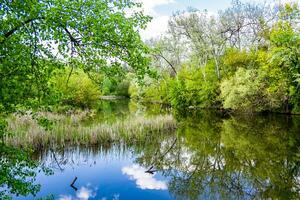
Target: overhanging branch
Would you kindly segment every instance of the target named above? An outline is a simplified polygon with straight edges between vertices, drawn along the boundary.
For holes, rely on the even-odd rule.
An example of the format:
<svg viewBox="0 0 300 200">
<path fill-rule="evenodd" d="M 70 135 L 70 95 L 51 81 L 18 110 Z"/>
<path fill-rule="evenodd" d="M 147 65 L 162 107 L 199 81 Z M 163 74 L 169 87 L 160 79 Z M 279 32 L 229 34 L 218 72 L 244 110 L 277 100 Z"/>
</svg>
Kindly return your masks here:
<svg viewBox="0 0 300 200">
<path fill-rule="evenodd" d="M 159 56 L 160 57 L 167 62 L 167 63 L 171 68 L 175 74 L 176 76 L 177 72 L 175 68 L 172 63 L 161 54 L 151 54 L 156 57 Z"/>
<path fill-rule="evenodd" d="M 45 19 L 42 17 L 38 18 L 35 18 L 26 20 L 23 22 L 21 22 L 21 24 L 15 27 L 9 31 L 7 32 L 3 35 L 5 39 L 6 37 L 6 39 L 8 38 L 12 35 L 19 29 L 25 25 L 31 22 L 38 20 Z M 4 43 L 5 40 L 1 41 L 0 43 Z"/>
</svg>

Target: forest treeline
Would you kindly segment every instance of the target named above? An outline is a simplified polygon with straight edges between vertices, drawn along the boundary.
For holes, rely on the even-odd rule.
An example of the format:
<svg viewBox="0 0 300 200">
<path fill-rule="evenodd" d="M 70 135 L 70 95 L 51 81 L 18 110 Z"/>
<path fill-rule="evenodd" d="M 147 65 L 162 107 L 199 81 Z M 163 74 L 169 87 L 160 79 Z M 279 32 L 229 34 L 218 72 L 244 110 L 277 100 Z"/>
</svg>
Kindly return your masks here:
<svg viewBox="0 0 300 200">
<path fill-rule="evenodd" d="M 168 31 L 160 37 L 143 43 L 138 32 L 152 19 L 138 10 L 129 16 L 126 10 L 140 8 L 140 4 L 129 1 L 104 1 L 69 4 L 68 2 L 54 1 L 50 3 L 46 1 L 31 2 L 6 1 L 1 5 L 0 70 L 0 111 L 26 110 L 43 107 L 49 110 L 60 108 L 65 110 L 75 107 L 93 107 L 103 95 L 126 96 L 139 101 L 163 103 L 179 109 L 194 108 L 222 108 L 247 112 L 259 112 L 266 111 L 292 113 L 300 113 L 300 16 L 299 3 L 270 4 L 243 3 L 238 0 L 234 0 L 228 9 L 214 13 L 192 9 L 174 13 L 168 24 Z"/>
<path fill-rule="evenodd" d="M 206 11 L 191 10 L 184 12 L 178 12 L 169 20 L 168 33 L 159 38 L 147 42 L 154 48 L 152 65 L 159 71 L 159 79 L 148 79 L 146 87 L 132 87 L 130 91 L 133 97 L 143 99 L 147 101 L 156 101 L 170 104 L 174 107 L 179 108 L 197 107 L 204 108 L 222 108 L 250 112 L 271 111 L 275 112 L 300 113 L 300 75 L 300 17 L 299 4 L 295 3 L 287 4 L 263 4 L 243 3 L 239 1 L 233 1 L 231 7 L 216 14 L 212 14 Z"/>
</svg>

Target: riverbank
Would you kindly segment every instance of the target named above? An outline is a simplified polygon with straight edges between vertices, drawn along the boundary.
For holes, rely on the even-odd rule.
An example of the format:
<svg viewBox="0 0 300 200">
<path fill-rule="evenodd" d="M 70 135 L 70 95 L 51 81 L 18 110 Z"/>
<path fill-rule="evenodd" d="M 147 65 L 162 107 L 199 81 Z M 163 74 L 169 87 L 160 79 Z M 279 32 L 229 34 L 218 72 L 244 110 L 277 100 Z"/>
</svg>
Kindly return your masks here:
<svg viewBox="0 0 300 200">
<path fill-rule="evenodd" d="M 129 97 L 123 96 L 118 96 L 110 95 L 108 96 L 100 96 L 100 99 L 103 100 L 124 100 L 129 99 Z"/>
</svg>

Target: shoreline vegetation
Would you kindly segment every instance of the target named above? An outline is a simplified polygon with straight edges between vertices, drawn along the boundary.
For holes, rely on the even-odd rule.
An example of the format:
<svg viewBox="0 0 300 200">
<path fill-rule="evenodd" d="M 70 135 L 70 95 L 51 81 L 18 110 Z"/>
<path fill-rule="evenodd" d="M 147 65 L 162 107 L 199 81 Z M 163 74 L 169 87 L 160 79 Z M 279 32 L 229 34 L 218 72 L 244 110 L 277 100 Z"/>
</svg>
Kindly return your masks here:
<svg viewBox="0 0 300 200">
<path fill-rule="evenodd" d="M 12 114 L 8 119 L 8 131 L 14 133 L 6 136 L 4 140 L 6 144 L 21 148 L 26 147 L 32 148 L 34 150 L 40 150 L 44 148 L 56 146 L 64 147 L 70 145 L 95 145 L 101 143 L 123 143 L 121 142 L 132 143 L 142 141 L 146 137 L 151 137 L 155 136 L 155 133 L 168 133 L 176 128 L 176 122 L 172 115 L 167 114 L 147 117 L 145 116 L 131 116 L 125 119 L 120 119 L 114 122 L 96 122 L 88 125 L 84 125 L 84 120 L 88 120 L 92 113 L 87 111 L 83 111 L 74 114 L 68 115 L 46 112 L 39 112 L 35 114 L 35 116 L 29 113 L 21 115 L 19 114 Z M 40 123 L 41 120 L 45 120 L 43 124 Z"/>
<path fill-rule="evenodd" d="M 0 50 L 3 57 L 0 67 L 0 111 L 11 113 L 21 110 L 29 110 L 47 106 L 53 111 L 58 107 L 87 109 L 97 106 L 99 100 L 116 100 L 127 98 L 140 102 L 149 102 L 169 105 L 174 109 L 182 110 L 216 108 L 228 112 L 261 113 L 268 112 L 292 114 L 300 114 L 300 36 L 299 22 L 300 11 L 298 2 L 271 4 L 252 3 L 233 0 L 229 7 L 212 16 L 206 11 L 192 9 L 176 12 L 169 20 L 167 30 L 162 36 L 143 42 L 137 30 L 145 28 L 151 18 L 140 13 L 132 18 L 127 18 L 123 12 L 119 13 L 120 20 L 115 21 L 115 14 L 103 1 L 97 2 L 108 20 L 104 22 L 98 20 L 103 14 L 96 11 L 100 16 L 94 15 L 88 21 L 83 10 L 81 15 L 72 12 L 85 5 L 85 10 L 95 9 L 89 4 L 71 6 L 69 12 L 75 14 L 66 16 L 63 23 L 60 16 L 53 16 L 50 8 L 42 2 L 27 5 L 37 8 L 37 13 L 25 12 L 30 16 L 40 19 L 28 30 L 22 25 L 0 41 L 3 46 Z M 140 7 L 130 0 L 128 4 L 116 3 L 116 9 Z M 14 20 L 8 21 L 3 20 L 4 30 L 15 27 Z M 52 40 L 61 45 L 56 54 L 51 51 Z M 4 10 L 4 14 L 19 22 L 18 16 Z M 59 1 L 52 5 L 58 9 L 58 13 L 69 13 L 62 10 Z M 7 3 L 7 10 L 14 10 L 16 5 Z M 113 32 L 111 26 L 120 26 L 120 30 Z M 36 41 L 44 42 L 49 46 L 40 46 Z M 90 24 L 90 20 L 96 21 L 86 28 L 86 23 Z M 47 24 L 56 20 L 60 23 Z M 66 35 L 62 34 L 61 28 L 66 31 Z M 23 11 L 16 9 L 15 13 Z M 64 61 L 58 59 L 64 56 Z M 67 23 L 67 27 L 60 26 Z M 103 32 L 107 33 L 103 39 Z M 79 33 L 74 36 L 70 33 Z M 16 68 L 16 72 L 11 70 Z"/>
<path fill-rule="evenodd" d="M 158 79 L 147 78 L 144 85 L 131 84 L 129 88 L 129 94 L 134 99 L 151 102 L 161 102 L 169 104 L 174 108 L 183 110 L 191 107 L 204 109 L 209 108 L 216 108 L 243 113 L 263 113 L 267 112 L 293 114 L 300 114 L 300 31 L 299 27 L 300 11 L 298 1 L 282 4 L 278 3 L 273 5 L 250 3 L 234 0 L 229 8 L 221 11 L 215 15 L 199 10 L 193 10 L 178 12 L 171 17 L 168 24 L 168 32 L 161 36 L 148 42 L 149 46 L 155 51 L 151 65 L 157 70 Z"/>
<path fill-rule="evenodd" d="M 130 99 L 126 96 L 119 96 L 112 95 L 108 96 L 100 96 L 100 100 L 109 100 L 107 101 L 112 100 L 119 100 Z"/>
</svg>

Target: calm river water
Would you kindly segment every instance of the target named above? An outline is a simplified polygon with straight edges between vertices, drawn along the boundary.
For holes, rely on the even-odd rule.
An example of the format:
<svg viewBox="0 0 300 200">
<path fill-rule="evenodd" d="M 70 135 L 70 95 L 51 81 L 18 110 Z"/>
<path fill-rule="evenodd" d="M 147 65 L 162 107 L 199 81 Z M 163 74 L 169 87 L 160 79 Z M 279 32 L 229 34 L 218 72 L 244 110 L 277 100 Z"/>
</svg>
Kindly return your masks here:
<svg viewBox="0 0 300 200">
<path fill-rule="evenodd" d="M 34 158 L 53 172 L 49 174 L 38 172 L 35 181 L 40 187 L 35 196 L 18 196 L 12 195 L 13 199 L 35 199 L 42 198 L 66 200 L 107 199 L 215 199 L 300 199 L 300 120 L 299 116 L 273 115 L 243 115 L 225 116 L 219 113 L 211 112 L 174 112 L 173 114 L 178 123 L 178 128 L 172 132 L 160 133 L 148 140 L 131 144 L 106 144 L 91 147 L 87 146 L 47 149 L 42 152 L 36 153 Z M 122 102 L 105 102 L 99 112 L 97 120 L 108 120 L 115 121 L 130 115 L 143 112 L 150 116 L 166 112 L 171 112 L 156 106 L 133 108 L 132 103 Z"/>
</svg>

